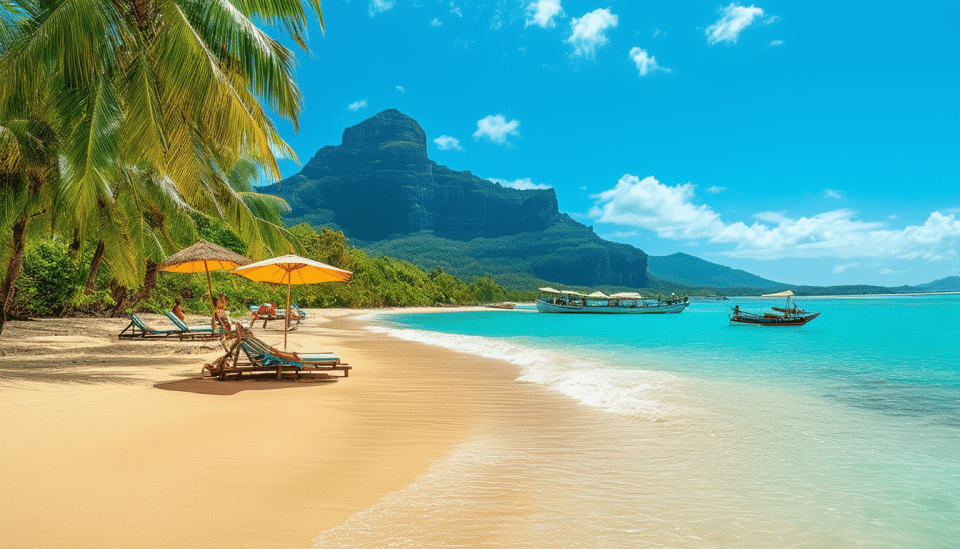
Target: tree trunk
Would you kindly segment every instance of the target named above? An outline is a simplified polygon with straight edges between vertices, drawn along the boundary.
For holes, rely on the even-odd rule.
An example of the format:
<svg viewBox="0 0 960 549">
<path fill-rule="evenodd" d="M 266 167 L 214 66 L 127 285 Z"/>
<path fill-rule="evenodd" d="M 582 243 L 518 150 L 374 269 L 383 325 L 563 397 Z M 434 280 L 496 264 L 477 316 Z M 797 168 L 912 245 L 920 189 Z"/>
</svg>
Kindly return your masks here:
<svg viewBox="0 0 960 549">
<path fill-rule="evenodd" d="M 91 266 L 90 272 L 86 281 L 84 294 L 88 294 L 92 293 L 96 277 L 99 267 L 102 262 L 105 249 L 103 241 L 100 241 L 96 250 Z"/>
<path fill-rule="evenodd" d="M 123 286 L 115 279 L 111 281 L 111 290 L 114 301 L 117 303 L 111 311 L 111 316 L 116 316 L 125 308 L 127 300 L 128 289 Z"/>
<path fill-rule="evenodd" d="M 13 237 L 14 251 L 9 262 L 6 277 L 0 285 L 0 304 L 2 304 L 2 309 L 0 309 L 0 333 L 2 333 L 3 326 L 9 314 L 9 310 L 12 304 L 15 291 L 15 284 L 20 273 L 24 257 L 25 247 L 26 219 L 22 219 L 13 225 Z"/>
<path fill-rule="evenodd" d="M 156 286 L 159 265 L 154 262 L 153 260 L 148 258 L 146 261 L 146 265 L 144 283 L 138 292 L 134 299 L 134 305 L 138 304 L 143 301 L 149 299 L 152 289 Z"/>
</svg>

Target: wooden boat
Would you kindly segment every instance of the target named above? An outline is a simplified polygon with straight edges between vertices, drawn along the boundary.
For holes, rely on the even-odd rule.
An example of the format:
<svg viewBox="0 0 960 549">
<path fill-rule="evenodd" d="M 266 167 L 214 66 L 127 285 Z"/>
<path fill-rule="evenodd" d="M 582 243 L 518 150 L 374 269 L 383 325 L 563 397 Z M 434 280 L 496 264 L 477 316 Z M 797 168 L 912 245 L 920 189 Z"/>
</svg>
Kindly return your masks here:
<svg viewBox="0 0 960 549">
<path fill-rule="evenodd" d="M 667 300 L 651 298 L 643 298 L 640 294 L 632 293 L 620 293 L 608 296 L 599 291 L 589 295 L 571 291 L 560 291 L 549 288 L 540 289 L 549 296 L 538 298 L 536 305 L 539 312 L 544 313 L 577 313 L 600 314 L 662 314 L 681 313 L 689 304 L 689 299 L 675 296 Z"/>
<path fill-rule="evenodd" d="M 768 313 L 758 314 L 741 311 L 737 305 L 731 310 L 730 319 L 730 325 L 736 324 L 770 326 L 800 326 L 804 325 L 820 315 L 820 313 L 808 313 L 804 310 L 797 307 L 795 303 L 788 298 L 785 307 L 771 307 L 777 313 Z"/>
</svg>

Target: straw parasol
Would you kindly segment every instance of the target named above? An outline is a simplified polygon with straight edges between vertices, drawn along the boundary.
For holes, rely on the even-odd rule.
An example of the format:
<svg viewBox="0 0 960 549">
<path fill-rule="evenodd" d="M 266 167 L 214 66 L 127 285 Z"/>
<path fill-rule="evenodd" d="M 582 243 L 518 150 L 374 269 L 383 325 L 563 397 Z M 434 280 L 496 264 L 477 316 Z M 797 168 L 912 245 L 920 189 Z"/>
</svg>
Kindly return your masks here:
<svg viewBox="0 0 960 549">
<path fill-rule="evenodd" d="M 284 350 L 287 345 L 287 334 L 290 317 L 290 289 L 292 284 L 311 284 L 327 282 L 348 282 L 353 272 L 334 267 L 323 263 L 292 254 L 286 255 L 254 263 L 236 269 L 232 272 L 255 281 L 288 285 L 287 302 L 284 326 Z"/>
<path fill-rule="evenodd" d="M 212 315 L 217 316 L 213 302 L 212 287 L 209 270 L 230 270 L 250 263 L 249 259 L 226 248 L 202 239 L 196 243 L 170 256 L 159 266 L 158 271 L 186 273 L 206 272 Z"/>
</svg>

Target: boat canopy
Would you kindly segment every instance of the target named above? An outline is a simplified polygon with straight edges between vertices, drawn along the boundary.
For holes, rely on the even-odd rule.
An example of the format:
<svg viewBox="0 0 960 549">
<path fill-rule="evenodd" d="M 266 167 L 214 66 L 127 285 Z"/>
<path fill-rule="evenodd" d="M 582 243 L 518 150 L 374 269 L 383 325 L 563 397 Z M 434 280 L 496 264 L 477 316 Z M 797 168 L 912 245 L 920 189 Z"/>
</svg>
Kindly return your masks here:
<svg viewBox="0 0 960 549">
<path fill-rule="evenodd" d="M 638 293 L 634 292 L 621 292 L 619 293 L 613 294 L 610 296 L 611 298 L 628 299 L 642 299 L 642 295 Z"/>
<path fill-rule="evenodd" d="M 586 297 L 586 294 L 585 294 L 578 292 L 569 290 L 565 290 L 561 292 L 563 294 L 580 296 L 582 297 Z"/>
<path fill-rule="evenodd" d="M 546 287 L 542 288 L 539 288 L 539 290 L 548 293 L 560 294 L 563 293 L 559 291 L 550 287 Z"/>
<path fill-rule="evenodd" d="M 609 296 L 608 296 L 602 292 L 598 291 L 595 292 L 588 295 L 587 296 L 587 297 L 603 299 L 609 299 Z"/>
</svg>

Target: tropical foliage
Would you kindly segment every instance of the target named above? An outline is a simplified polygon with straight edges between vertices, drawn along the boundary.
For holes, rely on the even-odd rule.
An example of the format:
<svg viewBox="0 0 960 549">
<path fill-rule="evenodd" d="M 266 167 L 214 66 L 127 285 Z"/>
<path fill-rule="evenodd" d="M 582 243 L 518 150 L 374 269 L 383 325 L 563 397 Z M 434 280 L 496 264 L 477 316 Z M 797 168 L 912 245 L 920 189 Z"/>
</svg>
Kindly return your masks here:
<svg viewBox="0 0 960 549">
<path fill-rule="evenodd" d="M 196 213 L 229 225 L 245 245 L 245 254 L 257 260 L 297 245 L 279 220 L 287 204 L 278 198 L 252 192 L 252 179 L 279 179 L 277 155 L 294 157 L 293 151 L 281 140 L 264 106 L 296 124 L 302 99 L 293 77 L 294 55 L 256 25 L 280 26 L 304 50 L 310 10 L 323 27 L 319 0 L 219 0 L 0 0 L 0 305 L 0 330 L 10 308 L 29 242 L 52 238 L 65 243 L 78 269 L 88 271 L 85 290 L 93 291 L 101 264 L 109 272 L 112 299 L 122 305 L 134 288 L 151 287 L 157 264 L 171 252 L 194 242 Z M 93 248 L 88 269 L 80 264 Z"/>
<path fill-rule="evenodd" d="M 316 232 L 307 224 L 291 228 L 304 249 L 304 256 L 355 272 L 349 283 L 332 283 L 292 287 L 291 300 L 303 307 L 372 307 L 438 305 L 469 305 L 505 301 L 532 301 L 537 293 L 506 290 L 487 277 L 475 277 L 469 283 L 439 269 L 427 273 L 407 262 L 387 257 L 372 257 L 352 246 L 342 232 L 326 229 Z M 27 316 L 58 315 L 69 309 L 77 313 L 102 314 L 116 305 L 109 291 L 109 276 L 99 276 L 90 295 L 84 289 L 88 272 L 78 268 L 70 256 L 70 248 L 60 241 L 46 240 L 29 245 L 25 255 L 23 273 L 17 281 L 16 297 L 11 310 L 13 314 Z M 150 295 L 135 305 L 134 309 L 160 313 L 170 309 L 178 299 L 186 312 L 209 314 L 207 283 L 204 276 L 161 272 Z M 214 295 L 224 294 L 234 317 L 246 314 L 246 306 L 265 302 L 285 303 L 286 287 L 273 287 L 224 272 L 211 272 Z M 200 236 L 210 241 L 235 250 L 244 246 L 236 235 L 223 224 L 200 223 Z"/>
</svg>

